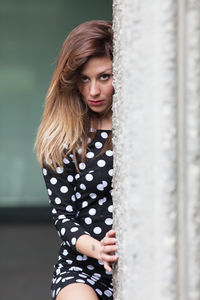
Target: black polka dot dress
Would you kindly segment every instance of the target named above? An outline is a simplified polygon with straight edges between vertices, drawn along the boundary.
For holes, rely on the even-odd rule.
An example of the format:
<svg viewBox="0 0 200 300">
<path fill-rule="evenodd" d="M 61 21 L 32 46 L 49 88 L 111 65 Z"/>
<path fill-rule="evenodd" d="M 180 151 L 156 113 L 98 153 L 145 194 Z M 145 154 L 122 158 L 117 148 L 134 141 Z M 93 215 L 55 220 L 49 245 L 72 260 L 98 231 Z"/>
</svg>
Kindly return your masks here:
<svg viewBox="0 0 200 300">
<path fill-rule="evenodd" d="M 43 174 L 50 200 L 55 225 L 62 242 L 59 252 L 58 260 L 54 267 L 54 271 L 52 283 L 52 296 L 54 300 L 61 289 L 69 284 L 78 282 L 87 284 L 93 288 L 99 298 L 103 300 L 113 299 L 112 274 L 104 269 L 103 262 L 79 253 L 76 249 L 75 245 L 78 238 L 84 234 L 90 235 L 100 241 L 112 227 L 112 214 L 113 210 L 112 199 L 112 189 L 111 185 L 113 172 L 113 154 L 112 150 L 108 150 L 104 153 L 100 154 L 106 140 L 111 132 L 110 130 L 97 130 L 97 134 L 90 144 L 86 155 L 86 159 L 85 163 L 78 161 L 80 173 L 77 172 L 73 161 L 73 154 L 69 155 L 68 158 L 64 158 L 64 167 L 57 167 L 56 172 L 54 172 L 45 167 L 43 169 Z"/>
</svg>

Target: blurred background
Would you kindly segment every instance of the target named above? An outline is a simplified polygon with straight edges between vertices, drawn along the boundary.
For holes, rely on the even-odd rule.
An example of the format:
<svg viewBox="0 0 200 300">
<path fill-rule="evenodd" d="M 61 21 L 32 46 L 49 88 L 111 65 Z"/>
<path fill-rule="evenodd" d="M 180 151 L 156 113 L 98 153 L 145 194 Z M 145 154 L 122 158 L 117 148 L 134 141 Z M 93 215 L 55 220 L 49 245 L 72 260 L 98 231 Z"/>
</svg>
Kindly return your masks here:
<svg viewBox="0 0 200 300">
<path fill-rule="evenodd" d="M 88 20 L 99 19 L 112 20 L 112 0 L 56 0 L 0 0 L 0 168 L 1 172 L 0 185 L 0 280 L 1 300 L 24 300 L 46 300 L 51 299 L 50 288 L 53 266 L 56 260 L 60 242 L 52 222 L 51 214 L 48 204 L 48 198 L 41 172 L 33 148 L 37 130 L 42 116 L 44 100 L 53 72 L 57 55 L 64 40 L 69 32 L 77 25 Z"/>
</svg>

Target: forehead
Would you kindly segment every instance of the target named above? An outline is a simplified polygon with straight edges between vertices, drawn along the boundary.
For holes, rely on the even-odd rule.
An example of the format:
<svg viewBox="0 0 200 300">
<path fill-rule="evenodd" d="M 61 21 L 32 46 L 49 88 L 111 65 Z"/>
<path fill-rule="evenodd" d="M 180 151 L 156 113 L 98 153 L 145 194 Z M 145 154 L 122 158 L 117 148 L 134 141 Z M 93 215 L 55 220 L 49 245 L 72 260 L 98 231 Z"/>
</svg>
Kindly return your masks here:
<svg viewBox="0 0 200 300">
<path fill-rule="evenodd" d="M 87 62 L 83 67 L 81 71 L 82 74 L 87 74 L 89 75 L 91 73 L 99 74 L 106 71 L 112 71 L 112 60 L 110 59 L 111 58 L 106 56 L 104 57 L 94 57 L 90 58 Z"/>
</svg>

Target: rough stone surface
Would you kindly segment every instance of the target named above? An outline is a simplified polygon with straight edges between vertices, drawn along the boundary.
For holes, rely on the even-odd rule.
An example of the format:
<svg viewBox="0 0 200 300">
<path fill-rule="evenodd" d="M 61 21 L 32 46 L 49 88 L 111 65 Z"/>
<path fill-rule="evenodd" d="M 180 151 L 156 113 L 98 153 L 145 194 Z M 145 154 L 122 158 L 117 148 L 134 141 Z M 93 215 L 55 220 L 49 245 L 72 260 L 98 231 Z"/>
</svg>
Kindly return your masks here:
<svg viewBox="0 0 200 300">
<path fill-rule="evenodd" d="M 128 0 L 113 0 L 114 30 L 114 79 L 115 92 L 113 110 L 114 168 L 115 172 L 113 184 L 114 188 L 114 226 L 117 230 L 117 236 L 119 251 L 119 260 L 115 267 L 114 278 L 114 300 L 144 300 L 148 299 L 161 300 L 200 300 L 200 161 L 200 37 L 200 16 L 199 1 L 154 0 L 150 1 Z"/>
<path fill-rule="evenodd" d="M 186 18 L 186 31 L 187 37 L 186 52 L 187 50 L 186 65 L 187 70 L 186 77 L 186 101 L 185 112 L 186 116 L 185 133 L 186 146 L 185 165 L 185 174 L 186 178 L 185 193 L 187 227 L 186 228 L 187 247 L 186 258 L 188 267 L 186 280 L 188 288 L 187 293 L 188 300 L 200 300 L 200 1 L 188 1 L 187 4 L 188 4 Z"/>
</svg>

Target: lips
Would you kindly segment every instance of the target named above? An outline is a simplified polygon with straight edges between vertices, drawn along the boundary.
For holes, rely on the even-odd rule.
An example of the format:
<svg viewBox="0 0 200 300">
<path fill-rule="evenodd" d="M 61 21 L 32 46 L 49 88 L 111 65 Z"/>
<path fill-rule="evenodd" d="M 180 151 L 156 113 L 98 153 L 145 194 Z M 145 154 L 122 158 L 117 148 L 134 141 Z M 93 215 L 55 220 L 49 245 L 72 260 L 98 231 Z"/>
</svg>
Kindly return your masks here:
<svg viewBox="0 0 200 300">
<path fill-rule="evenodd" d="M 103 104 L 104 100 L 89 100 L 89 103 L 94 106 L 98 106 L 102 104 Z"/>
</svg>

